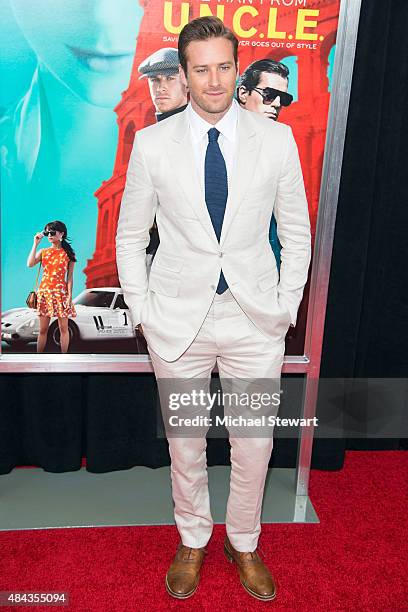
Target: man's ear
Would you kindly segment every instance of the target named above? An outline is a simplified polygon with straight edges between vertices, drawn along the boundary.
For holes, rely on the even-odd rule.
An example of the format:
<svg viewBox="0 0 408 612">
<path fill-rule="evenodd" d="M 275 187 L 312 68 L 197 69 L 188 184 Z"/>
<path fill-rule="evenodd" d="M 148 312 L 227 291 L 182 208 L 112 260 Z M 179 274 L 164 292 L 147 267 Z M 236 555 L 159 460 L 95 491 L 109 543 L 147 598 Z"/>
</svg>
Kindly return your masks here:
<svg viewBox="0 0 408 612">
<path fill-rule="evenodd" d="M 179 66 L 179 73 L 181 81 L 186 87 L 188 87 L 187 80 L 184 70 L 181 65 L 180 63 Z"/>
<path fill-rule="evenodd" d="M 247 98 L 249 94 L 248 89 L 247 91 L 246 87 L 241 85 L 238 89 L 238 101 L 242 104 L 246 104 Z"/>
</svg>

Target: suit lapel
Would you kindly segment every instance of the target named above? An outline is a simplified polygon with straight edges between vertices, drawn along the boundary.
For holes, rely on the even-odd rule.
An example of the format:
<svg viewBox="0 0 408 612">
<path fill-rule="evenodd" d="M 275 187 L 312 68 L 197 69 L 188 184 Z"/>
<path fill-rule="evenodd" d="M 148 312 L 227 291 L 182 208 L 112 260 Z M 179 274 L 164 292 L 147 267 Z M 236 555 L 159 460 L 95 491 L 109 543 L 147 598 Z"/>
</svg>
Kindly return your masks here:
<svg viewBox="0 0 408 612">
<path fill-rule="evenodd" d="M 210 238 L 218 245 L 218 243 L 200 184 L 196 166 L 195 157 L 191 141 L 187 116 L 185 111 L 179 114 L 179 121 L 175 122 L 175 126 L 169 142 L 168 152 L 173 174 L 178 181 L 191 207 L 203 225 Z"/>
<path fill-rule="evenodd" d="M 185 111 L 179 114 L 169 141 L 168 155 L 173 175 L 178 181 L 191 207 L 199 219 L 210 238 L 218 247 L 222 245 L 231 226 L 232 221 L 240 206 L 243 198 L 251 183 L 255 170 L 261 142 L 261 136 L 255 128 L 250 116 L 252 112 L 244 110 L 239 107 L 235 161 L 230 181 L 230 185 L 219 245 L 214 230 L 202 190 L 199 182 L 194 153 L 190 137 L 187 115 Z"/>
<path fill-rule="evenodd" d="M 244 110 L 239 107 L 236 148 L 235 151 L 235 163 L 233 167 L 225 213 L 222 228 L 220 239 L 220 246 L 224 243 L 225 239 L 234 217 L 238 211 L 246 192 L 250 186 L 255 170 L 261 142 L 261 135 L 255 130 L 253 121 L 251 121 L 251 111 Z"/>
</svg>

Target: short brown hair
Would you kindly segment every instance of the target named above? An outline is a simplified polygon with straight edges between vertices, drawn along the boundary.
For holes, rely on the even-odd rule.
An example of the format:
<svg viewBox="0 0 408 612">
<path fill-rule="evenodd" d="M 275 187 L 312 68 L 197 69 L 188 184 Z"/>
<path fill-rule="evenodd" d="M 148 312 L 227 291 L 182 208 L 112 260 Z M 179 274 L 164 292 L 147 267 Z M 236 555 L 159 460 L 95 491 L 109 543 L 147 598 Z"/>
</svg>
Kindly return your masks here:
<svg viewBox="0 0 408 612">
<path fill-rule="evenodd" d="M 186 49 L 190 42 L 219 37 L 225 38 L 233 44 L 234 59 L 236 66 L 238 61 L 238 40 L 232 30 L 226 27 L 218 17 L 210 16 L 205 16 L 193 20 L 185 25 L 179 34 L 178 47 L 179 61 L 186 75 L 187 73 L 187 64 Z"/>
</svg>

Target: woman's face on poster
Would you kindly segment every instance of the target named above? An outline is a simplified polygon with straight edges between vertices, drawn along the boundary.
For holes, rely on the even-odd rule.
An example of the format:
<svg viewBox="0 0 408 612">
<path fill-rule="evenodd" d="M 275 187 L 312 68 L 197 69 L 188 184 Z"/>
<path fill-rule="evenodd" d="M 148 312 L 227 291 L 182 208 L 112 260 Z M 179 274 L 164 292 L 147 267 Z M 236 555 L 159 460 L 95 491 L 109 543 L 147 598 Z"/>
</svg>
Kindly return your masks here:
<svg viewBox="0 0 408 612">
<path fill-rule="evenodd" d="M 138 0 L 10 0 L 17 21 L 24 35 L 40 60 L 53 74 L 78 96 L 94 105 L 111 108 L 119 102 L 121 93 L 128 86 L 140 23 L 143 15 L 143 11 Z"/>
</svg>

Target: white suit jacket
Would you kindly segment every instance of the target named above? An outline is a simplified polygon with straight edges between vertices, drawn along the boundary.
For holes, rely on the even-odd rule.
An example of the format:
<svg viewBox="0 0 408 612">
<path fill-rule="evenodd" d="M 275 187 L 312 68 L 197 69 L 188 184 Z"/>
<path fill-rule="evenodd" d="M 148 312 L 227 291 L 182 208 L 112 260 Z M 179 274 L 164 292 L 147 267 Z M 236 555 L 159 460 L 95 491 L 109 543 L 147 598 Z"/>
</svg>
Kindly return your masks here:
<svg viewBox="0 0 408 612">
<path fill-rule="evenodd" d="M 290 324 L 294 325 L 307 277 L 311 254 L 310 221 L 297 147 L 290 127 L 263 117 L 256 113 L 239 108 L 235 159 L 220 241 L 216 237 L 199 181 L 190 136 L 186 111 L 137 132 L 129 162 L 116 233 L 116 256 L 119 279 L 134 325 L 141 323 L 148 344 L 166 361 L 176 360 L 188 347 L 198 333 L 212 302 L 222 267 L 228 286 L 243 310 L 261 332 L 273 342 L 280 334 L 283 339 Z M 149 242 L 149 230 L 156 214 L 160 243 L 148 278 L 146 268 L 146 248 Z M 269 241 L 269 230 L 272 212 L 276 219 L 279 240 L 282 246 L 280 277 Z"/>
</svg>

